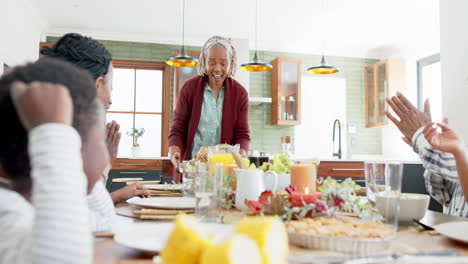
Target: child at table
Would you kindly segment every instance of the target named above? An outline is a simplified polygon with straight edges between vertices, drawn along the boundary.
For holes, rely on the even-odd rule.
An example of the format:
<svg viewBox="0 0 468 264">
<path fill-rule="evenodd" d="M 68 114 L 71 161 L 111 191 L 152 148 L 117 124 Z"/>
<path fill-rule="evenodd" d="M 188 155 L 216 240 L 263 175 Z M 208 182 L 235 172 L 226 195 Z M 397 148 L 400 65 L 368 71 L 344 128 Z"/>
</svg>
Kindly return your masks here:
<svg viewBox="0 0 468 264">
<path fill-rule="evenodd" d="M 34 63 L 15 68 L 0 79 L 0 123 L 4 126 L 0 130 L 0 162 L 2 169 L 3 185 L 0 189 L 0 196 L 2 200 L 0 204 L 0 263 L 91 263 L 93 244 L 86 197 L 100 177 L 102 171 L 109 162 L 105 141 L 104 111 L 96 96 L 96 90 L 89 74 L 65 62 L 44 58 Z"/>
<path fill-rule="evenodd" d="M 44 56 L 64 60 L 71 63 L 76 66 L 87 71 L 92 75 L 97 92 L 97 96 L 106 109 L 109 109 L 112 102 L 111 95 L 113 84 L 113 73 L 112 54 L 99 42 L 91 38 L 75 33 L 68 33 L 63 36 L 51 47 L 42 47 L 41 52 Z M 88 198 L 89 208 L 97 214 L 95 221 L 97 225 L 96 231 L 102 231 L 110 228 L 109 215 L 105 213 L 109 210 L 107 204 L 107 198 L 104 193 L 108 194 L 104 186 L 107 179 L 110 166 L 102 172 L 103 183 L 98 182 Z M 125 202 L 126 200 L 135 196 L 149 197 L 150 193 L 147 188 L 139 183 L 133 183 L 111 193 L 110 193 L 113 203 Z M 107 145 L 111 159 L 116 159 L 121 135 L 119 131 L 120 125 L 115 121 L 107 123 L 107 132 L 106 139 Z M 114 208 L 112 207 L 112 213 Z"/>
</svg>

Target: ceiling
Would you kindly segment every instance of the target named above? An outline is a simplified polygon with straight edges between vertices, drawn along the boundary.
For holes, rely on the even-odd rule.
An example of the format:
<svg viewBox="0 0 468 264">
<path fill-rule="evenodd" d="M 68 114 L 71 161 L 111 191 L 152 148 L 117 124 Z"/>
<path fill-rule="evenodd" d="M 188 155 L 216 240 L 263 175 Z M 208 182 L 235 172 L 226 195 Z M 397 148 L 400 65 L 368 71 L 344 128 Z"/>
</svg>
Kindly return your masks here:
<svg viewBox="0 0 468 264">
<path fill-rule="evenodd" d="M 327 55 L 379 58 L 394 56 L 410 56 L 416 53 L 430 53 L 439 51 L 439 0 L 277 0 L 259 0 L 258 49 L 316 54 L 322 53 L 323 46 Z M 46 35 L 60 35 L 67 32 L 76 31 L 101 39 L 124 40 L 177 44 L 181 44 L 182 10 L 182 0 L 60 0 L 30 0 L 48 24 L 46 31 Z M 236 38 L 249 39 L 250 48 L 255 49 L 255 2 L 251 0 L 186 0 L 185 31 L 185 40 L 187 44 L 200 45 L 211 35 L 221 35 Z"/>
</svg>

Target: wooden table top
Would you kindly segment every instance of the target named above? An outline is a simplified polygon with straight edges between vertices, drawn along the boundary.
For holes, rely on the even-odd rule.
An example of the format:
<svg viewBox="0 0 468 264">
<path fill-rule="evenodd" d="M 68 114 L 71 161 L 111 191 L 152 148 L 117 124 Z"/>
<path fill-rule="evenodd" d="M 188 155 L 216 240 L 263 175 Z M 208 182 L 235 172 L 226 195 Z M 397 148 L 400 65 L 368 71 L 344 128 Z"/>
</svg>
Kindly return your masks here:
<svg viewBox="0 0 468 264">
<path fill-rule="evenodd" d="M 468 256 L 468 245 L 451 240 L 441 235 L 434 235 L 412 231 L 402 226 L 393 244 L 403 247 L 409 252 L 415 252 L 438 251 L 448 249 L 457 249 L 462 256 Z M 94 249 L 94 263 L 99 264 L 110 264 L 114 263 L 125 264 L 148 264 L 153 263 L 152 259 L 153 255 L 148 254 L 135 249 L 131 249 L 118 244 L 110 237 L 105 239 L 97 239 Z M 446 222 L 461 221 L 468 221 L 468 218 L 456 217 L 446 215 L 428 210 L 422 222 L 428 225 L 433 225 Z M 116 232 L 130 228 L 146 224 L 150 225 L 150 223 L 139 220 L 121 216 L 117 216 L 116 221 Z M 290 255 L 297 256 L 310 254 L 311 250 L 296 247 L 291 245 L 290 248 Z"/>
</svg>

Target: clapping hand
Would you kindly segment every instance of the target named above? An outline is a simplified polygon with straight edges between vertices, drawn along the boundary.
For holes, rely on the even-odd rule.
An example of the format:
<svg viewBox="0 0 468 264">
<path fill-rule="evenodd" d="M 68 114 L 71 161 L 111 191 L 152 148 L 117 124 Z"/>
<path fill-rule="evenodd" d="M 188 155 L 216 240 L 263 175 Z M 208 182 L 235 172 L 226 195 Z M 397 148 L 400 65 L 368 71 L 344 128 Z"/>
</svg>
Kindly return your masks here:
<svg viewBox="0 0 468 264">
<path fill-rule="evenodd" d="M 462 138 L 452 129 L 448 127 L 447 123 L 431 123 L 425 126 L 423 131 L 424 135 L 433 148 L 445 152 L 455 153 L 460 151 L 463 149 L 464 145 Z M 441 127 L 441 132 L 437 131 Z"/>
<path fill-rule="evenodd" d="M 121 137 L 120 126 L 117 122 L 113 120 L 112 122 L 107 123 L 107 133 L 106 138 L 107 146 L 111 160 L 117 158 L 118 150 L 119 145 Z"/>
<path fill-rule="evenodd" d="M 421 111 L 414 106 L 404 95 L 398 92 L 397 95 L 386 99 L 387 102 L 395 113 L 398 116 L 399 120 L 388 111 L 386 109 L 385 114 L 398 128 L 402 133 L 404 135 L 403 139 L 407 144 L 411 145 L 411 140 L 416 131 L 420 128 L 426 125 L 431 122 L 430 104 L 428 98 L 424 104 L 424 111 Z"/>
</svg>

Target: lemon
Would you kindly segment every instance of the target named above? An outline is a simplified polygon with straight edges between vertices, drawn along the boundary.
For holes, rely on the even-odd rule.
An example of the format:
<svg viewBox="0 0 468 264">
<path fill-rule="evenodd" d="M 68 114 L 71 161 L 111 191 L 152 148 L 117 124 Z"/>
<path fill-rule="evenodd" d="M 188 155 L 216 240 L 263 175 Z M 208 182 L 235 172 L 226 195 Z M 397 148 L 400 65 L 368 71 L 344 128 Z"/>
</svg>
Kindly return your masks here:
<svg viewBox="0 0 468 264">
<path fill-rule="evenodd" d="M 237 224 L 236 233 L 246 235 L 253 239 L 257 244 L 260 250 L 263 259 L 262 264 L 280 264 L 287 263 L 288 247 L 288 239 L 285 227 L 282 221 L 276 217 L 249 217 L 242 220 Z"/>
</svg>

